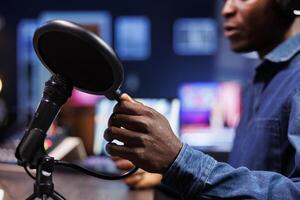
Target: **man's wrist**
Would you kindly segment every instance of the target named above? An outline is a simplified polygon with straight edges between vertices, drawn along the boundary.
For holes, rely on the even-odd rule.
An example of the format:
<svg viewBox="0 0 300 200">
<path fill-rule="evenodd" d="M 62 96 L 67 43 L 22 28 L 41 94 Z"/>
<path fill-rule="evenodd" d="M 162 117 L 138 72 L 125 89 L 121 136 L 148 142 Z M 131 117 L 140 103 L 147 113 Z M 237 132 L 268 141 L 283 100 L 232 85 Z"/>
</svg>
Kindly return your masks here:
<svg viewBox="0 0 300 200">
<path fill-rule="evenodd" d="M 184 146 L 182 142 L 179 141 L 179 144 L 175 147 L 173 152 L 173 156 L 170 157 L 174 159 L 170 159 L 172 160 L 162 169 L 162 173 L 160 174 L 164 175 L 169 169 L 175 161 L 179 155 L 183 147 Z"/>
<path fill-rule="evenodd" d="M 217 162 L 216 160 L 200 151 L 195 150 L 187 145 L 184 144 L 175 160 L 169 168 L 163 175 L 162 184 L 167 186 L 173 190 L 184 194 L 185 197 L 193 197 L 197 194 L 202 192 L 204 188 L 208 178 L 215 166 Z"/>
<path fill-rule="evenodd" d="M 182 143 L 182 145 L 177 155 L 173 161 L 174 162 L 171 162 L 167 169 L 166 169 L 162 175 L 163 175 L 163 180 L 166 177 L 168 177 L 168 175 L 173 173 L 175 166 L 176 168 L 177 163 L 180 163 L 180 159 L 181 160 L 184 153 L 187 147 L 187 145 Z"/>
</svg>

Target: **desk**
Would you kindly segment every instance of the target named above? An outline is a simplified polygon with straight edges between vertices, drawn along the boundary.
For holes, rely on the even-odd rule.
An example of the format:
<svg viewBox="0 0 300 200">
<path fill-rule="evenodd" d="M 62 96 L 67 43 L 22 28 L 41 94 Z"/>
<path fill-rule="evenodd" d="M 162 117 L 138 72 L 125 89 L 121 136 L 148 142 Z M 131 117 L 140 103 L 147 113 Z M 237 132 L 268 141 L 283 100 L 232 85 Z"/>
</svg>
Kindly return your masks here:
<svg viewBox="0 0 300 200">
<path fill-rule="evenodd" d="M 107 181 L 84 175 L 79 173 L 61 172 L 54 172 L 54 178 L 53 178 L 55 190 L 65 197 L 68 200 L 176 200 L 180 199 L 170 191 L 166 191 L 162 186 L 155 189 L 143 190 L 129 190 L 127 186 L 120 181 Z M 0 170 L 0 189 L 4 189 L 5 193 L 4 200 L 23 200 L 32 194 L 34 181 L 25 173 L 21 167 L 15 166 L 11 166 L 11 168 L 18 168 L 11 171 L 7 167 Z"/>
<path fill-rule="evenodd" d="M 129 190 L 127 186 L 120 181 L 110 181 L 102 180 L 80 174 L 55 172 L 54 177 L 55 190 L 65 197 L 68 200 L 154 200 L 154 190 L 150 190 L 134 191 Z M 5 195 L 4 200 L 23 200 L 29 196 L 33 191 L 33 185 L 34 181 L 23 172 L 14 172 L 0 171 L 0 188 L 5 191 Z"/>
</svg>

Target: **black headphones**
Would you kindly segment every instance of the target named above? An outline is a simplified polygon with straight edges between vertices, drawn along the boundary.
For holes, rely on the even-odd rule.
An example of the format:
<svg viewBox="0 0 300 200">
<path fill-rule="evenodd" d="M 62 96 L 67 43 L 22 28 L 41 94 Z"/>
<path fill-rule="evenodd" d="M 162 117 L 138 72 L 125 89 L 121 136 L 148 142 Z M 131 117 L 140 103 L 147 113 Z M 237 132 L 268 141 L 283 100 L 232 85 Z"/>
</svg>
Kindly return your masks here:
<svg viewBox="0 0 300 200">
<path fill-rule="evenodd" d="M 293 11 L 296 10 L 300 10 L 300 0 L 277 0 L 275 1 L 279 4 L 280 8 L 285 14 L 290 15 L 294 15 Z"/>
</svg>

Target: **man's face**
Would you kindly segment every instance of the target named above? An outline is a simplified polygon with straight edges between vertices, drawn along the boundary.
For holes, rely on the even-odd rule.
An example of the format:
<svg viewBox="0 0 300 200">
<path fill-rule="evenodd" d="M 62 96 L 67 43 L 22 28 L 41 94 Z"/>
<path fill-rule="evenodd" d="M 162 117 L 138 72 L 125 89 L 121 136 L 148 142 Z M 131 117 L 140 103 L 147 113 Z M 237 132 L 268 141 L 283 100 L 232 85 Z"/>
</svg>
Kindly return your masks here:
<svg viewBox="0 0 300 200">
<path fill-rule="evenodd" d="M 283 19 L 283 15 L 278 11 L 278 7 L 276 7 L 275 0 L 224 0 L 224 5 L 222 11 L 222 15 L 224 18 L 224 34 L 230 41 L 231 46 L 232 50 L 237 52 L 262 51 L 266 51 L 270 50 L 276 46 L 284 39 L 284 35 L 287 30 L 287 26 Z"/>
</svg>

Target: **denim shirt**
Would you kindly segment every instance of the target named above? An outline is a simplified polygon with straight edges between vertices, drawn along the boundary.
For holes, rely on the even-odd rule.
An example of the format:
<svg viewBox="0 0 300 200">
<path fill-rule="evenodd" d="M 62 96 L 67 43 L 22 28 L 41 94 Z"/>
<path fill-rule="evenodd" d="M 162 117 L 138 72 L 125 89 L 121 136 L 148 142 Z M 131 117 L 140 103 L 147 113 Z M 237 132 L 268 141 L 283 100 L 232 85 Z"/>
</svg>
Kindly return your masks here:
<svg viewBox="0 0 300 200">
<path fill-rule="evenodd" d="M 181 194 L 184 199 L 277 199 L 300 199 L 300 52 L 300 34 L 297 34 L 277 47 L 264 58 L 262 62 L 256 69 L 256 73 L 252 82 L 248 85 L 244 91 L 243 97 L 242 116 L 238 127 L 236 131 L 236 136 L 230 157 L 229 164 L 218 162 L 210 156 L 195 150 L 185 144 L 177 157 L 163 177 L 163 183 Z"/>
</svg>

